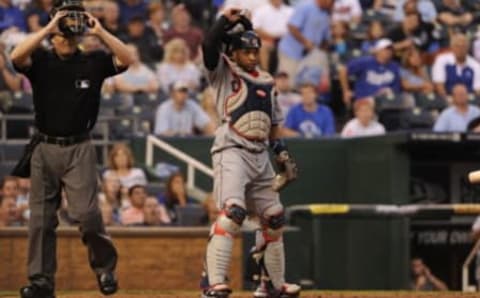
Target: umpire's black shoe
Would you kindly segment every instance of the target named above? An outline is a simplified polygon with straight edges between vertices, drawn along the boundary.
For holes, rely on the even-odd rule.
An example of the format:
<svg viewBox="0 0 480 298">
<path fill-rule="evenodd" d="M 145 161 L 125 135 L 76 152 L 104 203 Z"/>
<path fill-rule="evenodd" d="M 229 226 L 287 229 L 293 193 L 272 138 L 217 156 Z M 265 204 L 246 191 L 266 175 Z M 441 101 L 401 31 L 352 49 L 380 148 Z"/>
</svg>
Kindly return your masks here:
<svg viewBox="0 0 480 298">
<path fill-rule="evenodd" d="M 113 272 L 103 272 L 105 273 L 98 274 L 97 277 L 99 288 L 102 294 L 107 295 L 111 295 L 115 293 L 118 289 L 118 283 L 115 276 Z"/>
<path fill-rule="evenodd" d="M 38 286 L 38 285 L 33 284 L 21 288 L 20 290 L 20 294 L 21 298 L 55 298 L 54 292 L 53 289 L 46 288 Z"/>
</svg>

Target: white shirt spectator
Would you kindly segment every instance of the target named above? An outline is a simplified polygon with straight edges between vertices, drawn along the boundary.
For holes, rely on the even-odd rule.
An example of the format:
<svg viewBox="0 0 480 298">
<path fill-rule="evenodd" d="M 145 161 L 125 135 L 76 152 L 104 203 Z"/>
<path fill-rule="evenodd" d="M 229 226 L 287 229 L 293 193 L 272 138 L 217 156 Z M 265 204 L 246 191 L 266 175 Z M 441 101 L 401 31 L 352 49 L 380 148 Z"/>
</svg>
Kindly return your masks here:
<svg viewBox="0 0 480 298">
<path fill-rule="evenodd" d="M 446 109 L 441 113 L 436 122 L 433 130 L 436 132 L 466 132 L 468 124 L 474 119 L 480 116 L 480 109 L 477 107 L 469 104 L 467 113 L 460 113 L 456 107 L 452 106 Z"/>
<path fill-rule="evenodd" d="M 271 35 L 276 37 L 280 37 L 284 35 L 288 32 L 288 28 L 287 24 L 293 12 L 293 8 L 286 5 L 282 5 L 278 8 L 269 3 L 253 11 L 252 20 L 254 29 L 259 29 Z"/>
<path fill-rule="evenodd" d="M 385 129 L 383 125 L 376 121 L 372 121 L 366 126 L 362 125 L 358 119 L 354 118 L 347 122 L 342 131 L 341 136 L 345 138 L 348 137 L 372 136 L 377 135 L 381 135 L 385 134 Z"/>
<path fill-rule="evenodd" d="M 444 83 L 448 94 L 458 81 L 454 82 L 451 77 L 455 74 L 450 71 L 454 69 L 458 77 L 463 77 L 462 82 L 466 85 L 469 92 L 476 90 L 480 90 L 480 63 L 475 60 L 472 56 L 467 56 L 465 63 L 463 65 L 457 64 L 456 59 L 453 53 L 445 53 L 440 55 L 436 58 L 432 68 L 432 79 L 434 83 Z"/>
<path fill-rule="evenodd" d="M 257 9 L 269 3 L 269 0 L 227 0 L 223 3 L 225 8 L 234 7 L 243 9 L 247 9 L 251 12 L 253 12 Z"/>
<path fill-rule="evenodd" d="M 362 9 L 359 0 L 336 0 L 334 4 L 332 16 L 332 21 L 337 21 L 350 22 L 354 18 L 358 18 L 362 16 Z"/>
<path fill-rule="evenodd" d="M 114 177 L 118 179 L 120 181 L 120 185 L 128 189 L 131 187 L 135 185 L 143 185 L 143 186 L 147 185 L 147 181 L 146 176 L 143 170 L 139 168 L 131 168 L 129 173 L 125 176 L 120 176 L 116 174 L 113 170 L 107 170 L 103 173 L 103 177 L 104 179 L 108 177 Z"/>
<path fill-rule="evenodd" d="M 211 122 L 208 116 L 196 102 L 190 99 L 186 101 L 182 109 L 177 111 L 171 98 L 159 106 L 156 113 L 154 134 L 161 135 L 167 133 L 172 133 L 183 136 L 188 135 L 193 135 L 194 129 L 195 128 L 202 130 L 204 128 Z"/>
<path fill-rule="evenodd" d="M 137 68 L 131 67 L 126 71 L 114 77 L 116 81 L 117 80 L 121 80 L 124 82 L 134 86 L 148 86 L 151 82 L 156 80 L 154 72 L 149 68 L 143 64 Z"/>
</svg>

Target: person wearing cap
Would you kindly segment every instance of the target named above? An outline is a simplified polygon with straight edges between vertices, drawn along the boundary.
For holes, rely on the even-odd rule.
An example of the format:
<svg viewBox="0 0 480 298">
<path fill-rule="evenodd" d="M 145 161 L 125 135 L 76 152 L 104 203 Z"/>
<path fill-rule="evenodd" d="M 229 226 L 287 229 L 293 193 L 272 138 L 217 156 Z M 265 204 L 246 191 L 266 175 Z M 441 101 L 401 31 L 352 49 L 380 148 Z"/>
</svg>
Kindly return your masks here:
<svg viewBox="0 0 480 298">
<path fill-rule="evenodd" d="M 315 138 L 325 136 L 330 136 L 335 134 L 335 126 L 333 113 L 328 106 L 318 103 L 317 85 L 307 81 L 301 84 L 300 91 L 302 102 L 292 107 L 288 113 L 284 125 L 286 129 L 288 129 L 292 137 L 296 137 Z"/>
<path fill-rule="evenodd" d="M 171 97 L 159 106 L 156 112 L 154 134 L 162 136 L 191 136 L 195 134 L 195 130 L 199 131 L 204 135 L 208 136 L 213 135 L 215 125 L 211 121 L 207 114 L 203 111 L 199 104 L 192 99 L 189 99 L 189 88 L 187 84 L 181 81 L 178 81 L 171 86 Z"/>
<path fill-rule="evenodd" d="M 451 51 L 438 55 L 432 67 L 432 79 L 435 85 L 435 89 L 438 95 L 445 96 L 451 94 L 453 86 L 459 83 L 463 84 L 466 86 L 469 93 L 475 93 L 480 94 L 480 63 L 467 53 L 469 53 L 470 43 L 468 38 L 463 33 L 457 33 L 451 37 L 450 44 Z"/>
<path fill-rule="evenodd" d="M 392 60 L 393 53 L 392 48 L 392 41 L 388 39 L 384 38 L 379 40 L 371 50 L 372 55 L 355 58 L 348 62 L 346 66 L 339 66 L 339 78 L 343 93 L 343 100 L 346 105 L 351 106 L 352 98 L 359 99 L 365 99 L 379 94 L 385 92 L 397 93 L 401 92 L 400 66 Z M 354 91 L 350 90 L 349 79 L 350 75 L 356 78 L 354 85 Z"/>
<path fill-rule="evenodd" d="M 88 247 L 89 263 L 96 275 L 100 291 L 107 296 L 117 291 L 117 282 L 114 272 L 117 261 L 117 252 L 104 227 L 98 205 L 97 190 L 98 186 L 95 149 L 91 141 L 90 133 L 95 125 L 99 112 L 101 86 L 104 80 L 125 70 L 132 62 L 127 46 L 103 28 L 98 20 L 86 11 L 80 0 L 55 0 L 51 15 L 51 21 L 41 30 L 30 35 L 16 47 L 10 55 L 14 67 L 28 78 L 32 84 L 36 132 L 12 174 L 21 177 L 31 177 L 31 195 L 29 201 L 30 208 L 28 270 L 29 279 L 31 284 L 20 289 L 21 298 L 55 298 L 56 246 L 56 238 L 55 231 L 58 224 L 57 211 L 61 198 L 60 190 L 64 187 L 68 200 L 69 215 L 79 223 L 83 242 Z M 95 35 L 109 48 L 110 54 L 102 51 L 84 52 L 78 47 L 81 36 L 86 34 Z M 40 45 L 47 37 L 52 42 L 52 49 L 44 50 Z"/>
</svg>

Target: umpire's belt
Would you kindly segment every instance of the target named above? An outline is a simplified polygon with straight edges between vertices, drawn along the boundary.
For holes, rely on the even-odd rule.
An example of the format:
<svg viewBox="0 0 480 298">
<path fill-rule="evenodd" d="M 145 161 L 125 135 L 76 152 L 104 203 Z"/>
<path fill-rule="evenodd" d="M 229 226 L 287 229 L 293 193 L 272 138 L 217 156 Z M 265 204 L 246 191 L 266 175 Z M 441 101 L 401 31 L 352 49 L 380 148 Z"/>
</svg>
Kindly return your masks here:
<svg viewBox="0 0 480 298">
<path fill-rule="evenodd" d="M 37 131 L 36 137 L 38 137 L 39 142 L 47 143 L 49 144 L 53 144 L 64 147 L 69 146 L 76 144 L 78 144 L 90 139 L 90 134 L 87 133 L 79 135 L 67 137 L 57 137 L 51 136 L 38 132 Z"/>
</svg>

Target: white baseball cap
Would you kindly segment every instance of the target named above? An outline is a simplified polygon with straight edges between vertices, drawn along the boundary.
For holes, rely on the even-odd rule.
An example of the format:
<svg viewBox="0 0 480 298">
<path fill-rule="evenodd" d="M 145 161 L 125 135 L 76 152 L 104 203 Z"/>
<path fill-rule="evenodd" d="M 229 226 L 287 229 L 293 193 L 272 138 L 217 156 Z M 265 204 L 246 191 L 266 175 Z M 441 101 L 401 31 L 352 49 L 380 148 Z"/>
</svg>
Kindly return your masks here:
<svg viewBox="0 0 480 298">
<path fill-rule="evenodd" d="M 390 39 L 386 38 L 381 38 L 383 39 L 378 40 L 375 44 L 371 49 L 371 52 L 374 53 L 380 50 L 381 50 L 392 47 L 393 45 L 392 41 Z"/>
</svg>

